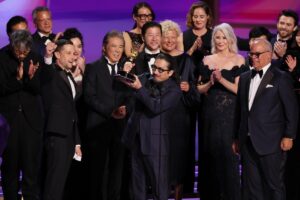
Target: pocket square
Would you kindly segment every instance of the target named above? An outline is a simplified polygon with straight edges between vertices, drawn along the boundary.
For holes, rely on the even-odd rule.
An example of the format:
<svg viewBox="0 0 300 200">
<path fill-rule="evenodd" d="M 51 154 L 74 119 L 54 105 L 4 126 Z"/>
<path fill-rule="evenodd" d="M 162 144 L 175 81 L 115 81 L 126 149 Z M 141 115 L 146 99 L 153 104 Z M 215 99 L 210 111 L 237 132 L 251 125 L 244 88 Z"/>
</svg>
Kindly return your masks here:
<svg viewBox="0 0 300 200">
<path fill-rule="evenodd" d="M 267 88 L 271 88 L 275 86 L 269 84 L 265 87 Z"/>
</svg>

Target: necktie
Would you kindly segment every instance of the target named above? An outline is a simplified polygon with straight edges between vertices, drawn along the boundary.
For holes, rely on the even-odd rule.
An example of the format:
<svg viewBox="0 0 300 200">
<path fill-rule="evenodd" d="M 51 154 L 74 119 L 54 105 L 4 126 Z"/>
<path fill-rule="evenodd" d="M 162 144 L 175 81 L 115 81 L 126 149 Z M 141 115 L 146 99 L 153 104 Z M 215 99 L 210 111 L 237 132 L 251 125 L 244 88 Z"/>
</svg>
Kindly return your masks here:
<svg viewBox="0 0 300 200">
<path fill-rule="evenodd" d="M 146 52 L 145 57 L 148 63 L 150 61 L 151 59 L 152 58 L 156 58 L 159 53 L 155 54 L 147 54 Z"/>
<path fill-rule="evenodd" d="M 65 75 L 66 74 L 68 78 L 69 76 L 74 85 L 76 84 L 75 80 L 71 72 L 65 71 Z"/>
<path fill-rule="evenodd" d="M 115 68 L 116 64 L 113 64 L 107 63 L 111 68 L 111 76 L 114 76 L 116 73 Z"/>
<path fill-rule="evenodd" d="M 263 70 L 260 70 L 258 71 L 254 69 L 252 69 L 251 72 L 251 78 L 254 78 L 258 73 L 260 77 L 260 79 L 263 75 Z"/>
</svg>

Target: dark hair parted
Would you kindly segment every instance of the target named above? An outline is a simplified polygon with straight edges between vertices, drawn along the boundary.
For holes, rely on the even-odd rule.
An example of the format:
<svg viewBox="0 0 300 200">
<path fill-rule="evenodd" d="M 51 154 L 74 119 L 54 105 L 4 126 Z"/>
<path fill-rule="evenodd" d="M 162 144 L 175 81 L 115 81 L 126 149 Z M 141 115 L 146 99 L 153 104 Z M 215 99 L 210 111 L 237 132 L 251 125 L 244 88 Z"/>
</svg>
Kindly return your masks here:
<svg viewBox="0 0 300 200">
<path fill-rule="evenodd" d="M 262 26 L 258 26 L 254 27 L 250 30 L 249 35 L 249 39 L 253 38 L 257 38 L 262 36 L 266 36 L 267 40 L 270 41 L 271 41 L 272 35 L 270 31 L 266 28 Z"/>
<path fill-rule="evenodd" d="M 283 9 L 285 10 L 282 10 L 278 16 L 277 22 L 278 20 L 279 22 L 279 18 L 282 16 L 290 17 L 294 19 L 294 27 L 298 25 L 299 20 L 299 16 L 298 16 L 297 12 L 293 11 L 295 10 L 287 9 Z"/>
<path fill-rule="evenodd" d="M 73 44 L 70 40 L 64 39 L 60 39 L 56 41 L 57 48 L 56 46 L 55 52 L 60 52 L 65 45 L 73 45 Z"/>
<path fill-rule="evenodd" d="M 10 46 L 14 49 L 31 49 L 33 44 L 32 37 L 30 32 L 26 30 L 16 30 L 10 34 Z"/>
<path fill-rule="evenodd" d="M 136 18 L 138 15 L 138 13 L 139 9 L 144 7 L 150 10 L 150 11 L 152 15 L 152 20 L 155 20 L 155 16 L 156 17 L 154 12 L 151 6 L 146 2 L 139 2 L 135 4 L 132 11 L 132 16 L 133 14 Z"/>
<path fill-rule="evenodd" d="M 154 21 L 150 21 L 148 22 L 147 22 L 143 25 L 142 30 L 142 36 L 144 37 L 148 29 L 151 28 L 156 27 L 160 29 L 161 35 L 162 33 L 162 26 L 158 23 Z"/>
<path fill-rule="evenodd" d="M 74 38 L 79 38 L 79 39 L 81 42 L 82 46 L 84 46 L 83 39 L 83 37 L 80 31 L 76 28 L 67 28 L 64 32 L 62 39 L 65 39 L 70 40 Z"/>
<path fill-rule="evenodd" d="M 192 20 L 195 9 L 200 8 L 202 8 L 209 17 L 206 26 L 206 28 L 211 28 L 213 23 L 213 20 L 211 8 L 208 5 L 208 4 L 202 1 L 197 2 L 193 3 L 189 10 L 187 14 L 187 19 L 186 24 L 188 28 L 192 28 L 194 27 L 193 20 Z"/>
<path fill-rule="evenodd" d="M 20 23 L 26 23 L 24 24 L 28 25 L 28 23 L 26 19 L 24 17 L 20 16 L 14 16 L 10 18 L 6 25 L 6 32 L 8 36 L 13 32 L 12 27 Z"/>
</svg>

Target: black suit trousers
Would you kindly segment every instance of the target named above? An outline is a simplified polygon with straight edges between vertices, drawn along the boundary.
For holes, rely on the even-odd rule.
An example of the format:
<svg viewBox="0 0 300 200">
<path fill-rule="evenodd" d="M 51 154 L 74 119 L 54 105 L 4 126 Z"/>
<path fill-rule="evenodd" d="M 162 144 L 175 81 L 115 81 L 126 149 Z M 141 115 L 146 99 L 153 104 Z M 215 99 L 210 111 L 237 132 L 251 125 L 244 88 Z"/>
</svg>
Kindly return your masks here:
<svg viewBox="0 0 300 200">
<path fill-rule="evenodd" d="M 118 200 L 122 199 L 121 196 L 122 179 L 123 173 L 125 153 L 125 147 L 121 142 L 121 138 L 119 134 L 115 132 L 110 127 L 111 131 L 99 131 L 89 133 L 87 144 L 87 154 L 86 152 L 87 160 L 88 175 L 89 187 L 89 200 L 100 200 L 105 199 L 114 200 Z"/>
<path fill-rule="evenodd" d="M 140 140 L 138 136 L 135 141 L 135 144 L 131 152 L 131 193 L 132 191 L 131 198 L 133 200 L 142 200 L 147 199 L 147 179 L 152 189 L 153 200 L 167 200 L 169 193 L 169 186 L 168 182 L 169 178 L 168 169 L 168 156 L 164 155 L 159 156 L 145 155 L 142 154 L 140 144 Z"/>
<path fill-rule="evenodd" d="M 2 185 L 4 194 L 4 198 L 10 200 L 18 200 L 19 183 L 20 171 L 22 171 L 22 193 L 24 200 L 35 200 L 39 199 L 38 175 L 40 164 L 41 156 L 40 154 L 42 146 L 42 134 L 32 128 L 25 117 L 23 112 L 19 112 L 14 116 L 14 120 L 10 124 L 10 134 L 8 140 L 6 149 L 4 149 L 2 167 L 1 165 Z"/>
<path fill-rule="evenodd" d="M 64 189 L 69 171 L 71 164 L 75 151 L 75 144 L 73 136 L 64 137 L 50 133 L 46 140 L 46 156 L 47 156 L 46 160 L 47 172 L 45 181 L 43 199 L 46 200 L 63 200 Z"/>
<path fill-rule="evenodd" d="M 242 172 L 243 184 L 243 200 L 285 200 L 285 188 L 283 180 L 284 176 L 284 171 L 286 159 L 286 152 L 280 151 L 272 154 L 266 155 L 260 155 L 255 151 L 249 136 L 247 141 L 242 151 L 242 159 L 243 167 Z"/>
</svg>

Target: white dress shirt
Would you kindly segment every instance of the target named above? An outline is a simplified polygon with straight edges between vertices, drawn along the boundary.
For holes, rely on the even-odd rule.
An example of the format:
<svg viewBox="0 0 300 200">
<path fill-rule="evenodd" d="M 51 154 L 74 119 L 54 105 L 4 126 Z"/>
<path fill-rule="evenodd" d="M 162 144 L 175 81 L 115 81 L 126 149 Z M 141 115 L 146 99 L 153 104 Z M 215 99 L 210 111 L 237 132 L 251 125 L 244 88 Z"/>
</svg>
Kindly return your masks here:
<svg viewBox="0 0 300 200">
<path fill-rule="evenodd" d="M 155 58 L 151 58 L 148 62 L 148 65 L 150 74 L 153 74 L 152 67 L 151 67 L 155 62 Z M 160 52 L 159 48 L 157 51 L 153 52 L 152 53 L 149 49 L 145 48 L 145 53 L 150 54 L 156 54 L 160 53 Z"/>
<path fill-rule="evenodd" d="M 269 68 L 271 65 L 271 63 L 269 63 L 269 64 L 265 66 L 262 68 L 263 72 L 262 78 L 261 76 L 260 78 L 259 74 L 255 74 L 257 75 L 251 79 L 249 90 L 248 103 L 249 110 L 251 110 L 252 105 L 258 88 L 266 72 Z"/>
</svg>

